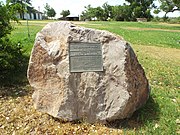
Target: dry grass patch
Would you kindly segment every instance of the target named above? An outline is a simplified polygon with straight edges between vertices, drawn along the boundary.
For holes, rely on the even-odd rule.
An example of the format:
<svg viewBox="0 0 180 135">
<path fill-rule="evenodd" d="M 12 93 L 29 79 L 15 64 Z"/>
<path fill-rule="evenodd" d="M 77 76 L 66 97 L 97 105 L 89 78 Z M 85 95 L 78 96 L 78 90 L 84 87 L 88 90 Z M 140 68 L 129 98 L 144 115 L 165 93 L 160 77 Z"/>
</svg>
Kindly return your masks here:
<svg viewBox="0 0 180 135">
<path fill-rule="evenodd" d="M 154 28 L 145 28 L 131 27 L 122 27 L 122 29 L 133 30 L 137 30 L 142 31 L 146 30 L 147 32 L 148 30 L 155 31 L 161 31 L 174 32 L 180 32 L 180 30 L 172 30 L 168 29 Z"/>
<path fill-rule="evenodd" d="M 165 61 L 169 62 L 168 61 L 173 63 L 174 61 L 174 64 L 178 64 L 180 67 L 180 49 L 172 48 L 167 48 L 152 46 L 135 45 L 134 45 L 133 48 L 137 51 L 141 51 L 139 52 L 143 53 L 144 56 L 150 56 L 155 59 L 163 61 L 167 60 Z"/>
<path fill-rule="evenodd" d="M 158 23 L 158 25 L 159 25 L 172 26 L 179 26 L 180 28 L 180 24 L 177 24 L 173 23 L 175 24 L 167 23 Z"/>
</svg>

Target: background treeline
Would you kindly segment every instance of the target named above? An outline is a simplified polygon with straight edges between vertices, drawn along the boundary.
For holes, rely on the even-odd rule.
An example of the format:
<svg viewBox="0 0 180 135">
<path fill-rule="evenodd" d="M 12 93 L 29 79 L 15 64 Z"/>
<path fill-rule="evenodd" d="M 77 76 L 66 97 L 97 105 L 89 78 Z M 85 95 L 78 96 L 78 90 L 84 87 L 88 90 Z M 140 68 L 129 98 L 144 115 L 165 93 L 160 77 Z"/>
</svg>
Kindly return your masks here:
<svg viewBox="0 0 180 135">
<path fill-rule="evenodd" d="M 129 5 L 124 4 L 124 5 L 113 6 L 109 5 L 106 3 L 104 3 L 101 8 L 100 6 L 95 8 L 91 7 L 91 5 L 85 6 L 86 10 L 82 12 L 81 19 L 84 20 L 93 20 L 106 21 L 112 19 L 110 20 L 121 21 L 135 21 L 137 17 L 138 18 L 147 18 L 149 20 L 153 17 L 150 12 L 150 7 L 149 7 L 151 3 L 150 3 L 146 6 L 142 5 L 144 4 L 138 6 L 134 4 L 133 2 L 131 6 Z"/>
<path fill-rule="evenodd" d="M 112 6 L 107 3 L 105 3 L 101 6 L 95 7 L 95 8 L 90 5 L 86 6 L 84 11 L 83 11 L 81 16 L 81 20 L 94 20 L 105 21 L 109 20 L 120 21 L 136 21 L 137 18 L 146 18 L 149 22 L 153 17 L 151 14 L 151 10 L 153 10 L 154 14 L 157 14 L 161 12 L 162 11 L 165 13 L 163 18 L 164 20 L 168 19 L 167 15 L 169 12 L 180 11 L 180 1 L 176 0 L 159 0 L 160 4 L 160 5 L 158 8 L 154 3 L 155 0 L 127 0 L 125 1 L 127 2 L 122 5 Z"/>
</svg>

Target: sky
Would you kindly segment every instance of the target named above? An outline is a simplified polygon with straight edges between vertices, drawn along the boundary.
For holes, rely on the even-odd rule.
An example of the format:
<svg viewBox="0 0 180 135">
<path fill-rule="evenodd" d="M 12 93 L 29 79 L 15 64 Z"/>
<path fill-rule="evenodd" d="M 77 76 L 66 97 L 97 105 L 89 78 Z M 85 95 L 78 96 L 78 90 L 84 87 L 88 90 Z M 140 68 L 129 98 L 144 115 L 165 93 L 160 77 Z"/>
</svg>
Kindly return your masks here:
<svg viewBox="0 0 180 135">
<path fill-rule="evenodd" d="M 80 15 L 83 10 L 84 12 L 84 6 L 86 6 L 90 4 L 93 7 L 101 6 L 106 2 L 108 2 L 109 5 L 115 5 L 122 4 L 126 1 L 124 0 L 32 0 L 32 4 L 33 6 L 38 8 L 38 6 L 40 6 L 40 10 L 43 11 L 43 8 L 46 3 L 47 3 L 52 7 L 54 8 L 58 16 L 60 16 L 61 11 L 64 10 L 70 10 L 70 13 L 73 15 Z"/>
<path fill-rule="evenodd" d="M 44 7 L 47 2 L 51 7 L 55 9 L 56 13 L 56 18 L 59 18 L 62 10 L 70 10 L 70 13 L 77 16 L 81 14 L 81 12 L 85 10 L 84 7 L 85 6 L 89 5 L 89 4 L 93 7 L 101 6 L 106 2 L 108 2 L 109 5 L 124 5 L 122 4 L 126 1 L 124 0 L 31 0 L 32 2 L 33 7 L 35 7 L 35 9 L 39 10 L 39 8 L 42 13 L 44 11 Z M 168 16 L 171 17 L 176 17 L 180 16 L 180 12 L 174 12 L 172 13 L 168 13 Z M 157 15 L 161 17 L 165 14 L 163 13 L 161 13 Z M 159 5 L 158 1 L 157 3 L 156 1 L 156 5 Z M 1 0 L 4 2 L 7 0 Z M 156 14 L 155 16 L 157 16 Z"/>
</svg>

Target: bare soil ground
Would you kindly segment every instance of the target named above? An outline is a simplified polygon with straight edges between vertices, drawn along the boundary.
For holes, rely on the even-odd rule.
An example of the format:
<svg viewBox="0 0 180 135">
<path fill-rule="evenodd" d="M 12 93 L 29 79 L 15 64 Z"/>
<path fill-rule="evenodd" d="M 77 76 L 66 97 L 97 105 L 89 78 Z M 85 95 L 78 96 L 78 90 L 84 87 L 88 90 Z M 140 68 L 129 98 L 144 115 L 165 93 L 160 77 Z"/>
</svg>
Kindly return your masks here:
<svg viewBox="0 0 180 135">
<path fill-rule="evenodd" d="M 145 28 L 131 27 L 123 27 L 123 29 L 134 30 L 148 30 L 161 31 L 174 32 L 180 32 L 180 30 L 171 30 L 167 29 L 153 28 Z"/>
</svg>

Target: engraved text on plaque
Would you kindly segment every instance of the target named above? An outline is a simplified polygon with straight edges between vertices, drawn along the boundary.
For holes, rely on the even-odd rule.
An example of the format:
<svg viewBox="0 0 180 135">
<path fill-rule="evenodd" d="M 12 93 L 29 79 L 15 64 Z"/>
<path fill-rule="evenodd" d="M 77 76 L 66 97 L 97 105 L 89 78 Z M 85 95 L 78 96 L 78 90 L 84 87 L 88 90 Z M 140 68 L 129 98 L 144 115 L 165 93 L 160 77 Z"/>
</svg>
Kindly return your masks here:
<svg viewBox="0 0 180 135">
<path fill-rule="evenodd" d="M 100 43 L 91 43 L 77 42 L 73 42 L 69 44 L 69 56 L 70 68 L 70 72 L 82 72 L 99 71 L 103 71 L 102 51 L 102 47 Z"/>
</svg>

